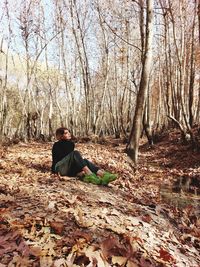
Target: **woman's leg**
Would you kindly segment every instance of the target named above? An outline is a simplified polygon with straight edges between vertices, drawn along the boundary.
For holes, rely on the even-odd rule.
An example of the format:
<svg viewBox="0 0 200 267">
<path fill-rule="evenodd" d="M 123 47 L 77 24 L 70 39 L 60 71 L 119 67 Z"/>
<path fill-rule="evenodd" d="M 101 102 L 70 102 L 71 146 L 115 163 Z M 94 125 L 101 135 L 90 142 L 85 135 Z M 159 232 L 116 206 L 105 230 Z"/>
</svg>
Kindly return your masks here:
<svg viewBox="0 0 200 267">
<path fill-rule="evenodd" d="M 75 150 L 76 151 L 73 151 L 56 164 L 55 168 L 57 173 L 60 173 L 61 176 L 76 176 L 76 174 L 82 170 L 86 165 L 86 164 L 84 161 L 84 160 L 79 152 Z"/>
<path fill-rule="evenodd" d="M 75 151 L 71 152 L 73 153 L 73 160 L 71 165 L 70 168 L 68 175 L 73 176 L 75 176 L 82 171 L 86 174 L 90 174 L 100 172 L 99 168 L 94 164 L 90 161 L 86 159 L 83 159 L 80 153 L 80 152 L 75 150 Z"/>
<path fill-rule="evenodd" d="M 72 158 L 72 160 L 68 173 L 69 176 L 75 176 L 79 173 L 83 171 L 86 174 L 92 174 L 93 171 L 95 166 L 91 164 L 90 163 L 88 167 L 88 161 L 82 158 L 82 156 L 79 151 L 75 151 L 77 150 L 73 151 L 71 156 Z M 91 165 L 92 169 L 91 171 L 90 167 Z"/>
<path fill-rule="evenodd" d="M 92 173 L 97 173 L 99 170 L 99 168 L 94 164 L 90 161 L 86 159 L 84 159 L 84 161 L 86 165 L 90 170 Z"/>
<path fill-rule="evenodd" d="M 84 176 L 82 180 L 88 183 L 91 183 L 99 185 L 106 185 L 110 182 L 115 180 L 117 178 L 116 175 L 111 174 L 100 169 L 87 159 L 83 159 L 81 155 L 78 151 L 73 151 L 68 155 L 56 164 L 55 168 L 56 172 L 60 174 L 62 176 L 77 176 L 78 173 L 83 172 Z M 96 174 L 99 176 L 94 175 Z"/>
</svg>

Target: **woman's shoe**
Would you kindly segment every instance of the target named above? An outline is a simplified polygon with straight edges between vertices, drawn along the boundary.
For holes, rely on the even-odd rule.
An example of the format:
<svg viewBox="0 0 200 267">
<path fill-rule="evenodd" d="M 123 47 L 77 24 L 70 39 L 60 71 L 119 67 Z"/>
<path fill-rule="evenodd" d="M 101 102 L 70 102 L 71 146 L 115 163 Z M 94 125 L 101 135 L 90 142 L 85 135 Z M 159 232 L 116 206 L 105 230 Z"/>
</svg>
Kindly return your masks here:
<svg viewBox="0 0 200 267">
<path fill-rule="evenodd" d="M 97 175 L 93 173 L 89 175 L 85 175 L 83 178 L 83 181 L 87 183 L 92 183 L 93 184 L 100 185 L 101 183 L 101 179 L 97 176 L 95 176 Z"/>
<path fill-rule="evenodd" d="M 117 179 L 117 175 L 115 174 L 110 173 L 108 172 L 104 172 L 106 173 L 102 176 L 104 177 L 101 177 L 101 185 L 107 185 L 111 182 Z"/>
</svg>

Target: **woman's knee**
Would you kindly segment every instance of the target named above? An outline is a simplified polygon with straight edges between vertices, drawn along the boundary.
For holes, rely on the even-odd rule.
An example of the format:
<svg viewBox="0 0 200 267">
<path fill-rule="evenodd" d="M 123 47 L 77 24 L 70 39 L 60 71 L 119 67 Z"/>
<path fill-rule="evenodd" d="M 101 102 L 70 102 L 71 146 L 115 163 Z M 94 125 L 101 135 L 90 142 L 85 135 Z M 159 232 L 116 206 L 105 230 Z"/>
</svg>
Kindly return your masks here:
<svg viewBox="0 0 200 267">
<path fill-rule="evenodd" d="M 73 151 L 74 155 L 80 155 L 80 152 L 77 150 L 75 150 Z"/>
<path fill-rule="evenodd" d="M 82 157 L 81 156 L 81 155 L 79 151 L 75 150 L 73 152 L 74 156 Z"/>
</svg>

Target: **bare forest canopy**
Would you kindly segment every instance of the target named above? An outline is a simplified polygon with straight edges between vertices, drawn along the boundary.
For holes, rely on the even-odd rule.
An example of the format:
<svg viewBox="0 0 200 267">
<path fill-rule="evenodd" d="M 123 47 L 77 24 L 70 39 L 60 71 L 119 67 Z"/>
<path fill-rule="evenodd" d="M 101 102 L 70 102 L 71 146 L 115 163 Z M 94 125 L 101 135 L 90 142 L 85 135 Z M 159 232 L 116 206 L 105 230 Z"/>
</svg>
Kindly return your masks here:
<svg viewBox="0 0 200 267">
<path fill-rule="evenodd" d="M 49 0 L 2 0 L 0 8 L 0 131 L 1 139 L 5 138 L 36 139 L 42 136 L 52 137 L 54 129 L 62 125 L 72 128 L 75 135 L 86 135 L 90 134 L 124 136 L 129 135 L 132 125 L 141 78 L 142 69 L 146 47 L 147 29 L 146 25 L 147 9 L 147 1 L 117 0 Z M 152 56 L 148 86 L 148 90 L 143 118 L 143 126 L 155 132 L 168 127 L 175 123 L 184 132 L 189 131 L 194 125 L 199 124 L 200 116 L 200 4 L 198 0 L 191 1 L 185 0 L 156 0 L 153 6 L 153 29 Z"/>
</svg>

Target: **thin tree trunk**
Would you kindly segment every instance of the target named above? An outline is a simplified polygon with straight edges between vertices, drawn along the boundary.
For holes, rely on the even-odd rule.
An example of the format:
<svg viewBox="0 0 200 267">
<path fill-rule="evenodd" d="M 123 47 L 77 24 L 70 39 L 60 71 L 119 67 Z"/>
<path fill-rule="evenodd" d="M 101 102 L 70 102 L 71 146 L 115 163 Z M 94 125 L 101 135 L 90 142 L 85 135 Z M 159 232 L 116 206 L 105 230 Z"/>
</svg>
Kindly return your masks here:
<svg viewBox="0 0 200 267">
<path fill-rule="evenodd" d="M 144 112 L 145 104 L 147 98 L 148 84 L 150 72 L 151 64 L 152 47 L 153 27 L 153 0 L 147 0 L 146 22 L 146 38 L 144 54 L 142 64 L 142 70 L 140 83 L 136 106 L 135 114 L 132 128 L 129 140 L 129 143 L 127 147 L 127 152 L 130 157 L 134 162 L 135 165 L 137 165 L 138 159 L 139 141 L 141 133 L 142 121 L 143 116 Z"/>
</svg>

